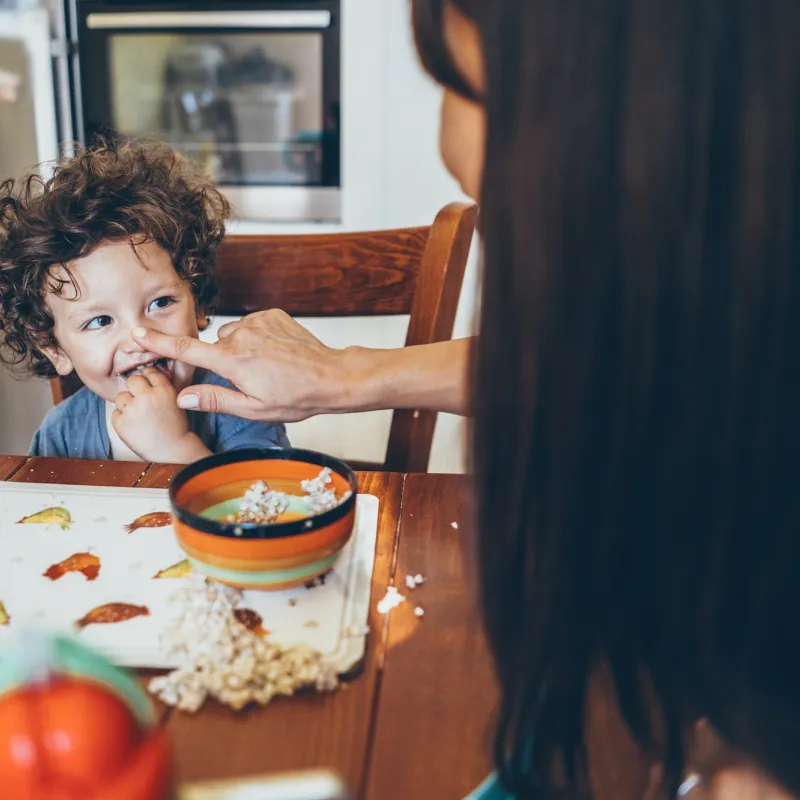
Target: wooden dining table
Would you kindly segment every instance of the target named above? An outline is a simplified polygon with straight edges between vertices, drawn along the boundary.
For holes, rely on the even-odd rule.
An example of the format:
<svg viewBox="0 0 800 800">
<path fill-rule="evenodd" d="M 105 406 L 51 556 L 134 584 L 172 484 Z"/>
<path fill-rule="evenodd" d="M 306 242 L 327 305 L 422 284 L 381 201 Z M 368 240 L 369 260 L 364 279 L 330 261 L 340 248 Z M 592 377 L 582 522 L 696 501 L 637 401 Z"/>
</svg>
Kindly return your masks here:
<svg viewBox="0 0 800 800">
<path fill-rule="evenodd" d="M 159 706 L 159 719 L 171 736 L 180 782 L 194 782 L 319 767 L 338 770 L 356 798 L 463 798 L 490 772 L 491 742 L 497 692 L 466 566 L 462 506 L 465 477 L 452 475 L 372 473 L 359 473 L 359 491 L 379 498 L 380 512 L 366 658 L 362 671 L 331 694 L 306 693 L 276 700 L 268 706 L 235 712 L 211 702 L 194 715 Z M 0 456 L 0 480 L 124 487 L 165 488 L 180 467 L 172 465 Z M 375 607 L 390 585 L 396 585 L 409 599 L 385 616 Z M 410 593 L 404 588 L 406 575 L 424 575 L 425 582 Z"/>
</svg>

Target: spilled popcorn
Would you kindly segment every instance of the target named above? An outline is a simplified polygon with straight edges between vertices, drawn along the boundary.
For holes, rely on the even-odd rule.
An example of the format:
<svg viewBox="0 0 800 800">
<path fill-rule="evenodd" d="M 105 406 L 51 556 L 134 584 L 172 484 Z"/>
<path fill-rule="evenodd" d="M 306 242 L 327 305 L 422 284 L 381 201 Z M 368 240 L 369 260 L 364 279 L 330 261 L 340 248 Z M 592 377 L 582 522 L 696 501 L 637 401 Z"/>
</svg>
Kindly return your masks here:
<svg viewBox="0 0 800 800">
<path fill-rule="evenodd" d="M 406 576 L 405 581 L 406 587 L 410 590 L 412 590 L 419 586 L 423 585 L 425 578 L 420 574 L 413 575 L 415 576 L 409 575 Z"/>
<path fill-rule="evenodd" d="M 239 523 L 270 524 L 288 510 L 290 494 L 270 489 L 264 481 L 256 481 L 245 493 L 238 513 L 229 515 L 226 522 Z M 332 469 L 325 467 L 316 478 L 301 481 L 301 487 L 306 496 L 306 501 L 311 517 L 332 509 L 349 498 L 353 493 L 348 490 L 341 497 L 337 497 L 332 478 Z"/>
<path fill-rule="evenodd" d="M 190 585 L 177 591 L 171 599 L 175 614 L 169 621 L 162 637 L 171 655 L 178 658 L 182 666 L 167 675 L 154 678 L 149 682 L 149 690 L 166 704 L 190 712 L 197 712 L 209 697 L 238 711 L 251 703 L 266 705 L 277 695 L 292 695 L 299 689 L 312 687 L 319 691 L 331 691 L 338 687 L 338 677 L 332 665 L 326 663 L 321 654 L 304 645 L 282 647 L 251 631 L 235 619 L 234 613 L 241 598 L 240 592 L 195 575 Z"/>
<path fill-rule="evenodd" d="M 377 608 L 378 612 L 385 615 L 390 611 L 398 606 L 406 600 L 405 596 L 399 593 L 396 587 L 389 586 L 383 599 L 378 603 Z"/>
</svg>

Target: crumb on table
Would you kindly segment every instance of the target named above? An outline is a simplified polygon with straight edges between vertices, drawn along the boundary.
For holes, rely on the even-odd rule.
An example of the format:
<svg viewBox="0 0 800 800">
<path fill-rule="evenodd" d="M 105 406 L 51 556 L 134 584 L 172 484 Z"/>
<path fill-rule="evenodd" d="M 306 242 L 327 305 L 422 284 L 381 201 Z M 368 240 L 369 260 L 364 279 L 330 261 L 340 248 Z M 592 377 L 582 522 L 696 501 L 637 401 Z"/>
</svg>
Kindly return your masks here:
<svg viewBox="0 0 800 800">
<path fill-rule="evenodd" d="M 378 612 L 382 614 L 386 614 L 394 608 L 400 605 L 406 599 L 404 595 L 400 594 L 396 587 L 392 586 L 389 586 L 383 599 L 378 603 L 377 608 Z"/>
</svg>

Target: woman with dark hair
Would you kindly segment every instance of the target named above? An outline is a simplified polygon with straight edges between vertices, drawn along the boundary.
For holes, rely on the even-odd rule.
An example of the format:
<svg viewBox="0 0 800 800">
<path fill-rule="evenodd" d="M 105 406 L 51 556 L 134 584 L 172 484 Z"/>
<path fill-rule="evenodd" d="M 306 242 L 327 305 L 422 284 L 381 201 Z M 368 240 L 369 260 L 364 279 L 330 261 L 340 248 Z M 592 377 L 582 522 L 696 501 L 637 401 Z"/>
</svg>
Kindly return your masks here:
<svg viewBox="0 0 800 800">
<path fill-rule="evenodd" d="M 475 555 L 484 620 L 502 693 L 495 755 L 502 785 L 513 798 L 614 797 L 593 780 L 604 760 L 625 756 L 586 745 L 597 740 L 591 698 L 604 686 L 642 753 L 654 767 L 647 796 L 749 800 L 800 797 L 800 638 L 794 623 L 794 571 L 800 563 L 800 371 L 800 4 L 791 0 L 414 0 L 414 24 L 423 64 L 446 88 L 442 126 L 444 161 L 482 205 L 485 256 L 481 332 L 473 353 L 474 418 L 473 461 L 477 498 Z"/>
<path fill-rule="evenodd" d="M 514 797 L 550 797 L 590 790 L 586 747 L 587 694 L 601 670 L 610 673 L 622 716 L 643 750 L 662 768 L 661 795 L 752 798 L 800 795 L 800 638 L 792 623 L 794 571 L 800 562 L 800 427 L 798 423 L 800 333 L 800 4 L 786 0 L 607 0 L 593 3 L 540 0 L 415 0 L 415 26 L 424 64 L 452 93 L 480 101 L 486 113 L 486 155 L 481 194 L 485 257 L 481 328 L 475 363 L 474 467 L 477 487 L 477 562 L 484 619 L 503 696 L 495 757 Z"/>
</svg>

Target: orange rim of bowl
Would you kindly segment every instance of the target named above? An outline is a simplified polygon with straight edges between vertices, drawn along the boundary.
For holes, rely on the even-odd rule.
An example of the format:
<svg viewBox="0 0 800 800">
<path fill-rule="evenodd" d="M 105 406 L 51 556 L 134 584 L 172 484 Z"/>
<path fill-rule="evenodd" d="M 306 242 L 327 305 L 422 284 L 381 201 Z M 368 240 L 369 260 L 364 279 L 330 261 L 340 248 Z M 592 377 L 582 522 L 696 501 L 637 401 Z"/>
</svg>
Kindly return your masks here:
<svg viewBox="0 0 800 800">
<path fill-rule="evenodd" d="M 206 553 L 231 559 L 251 561 L 268 560 L 311 554 L 328 547 L 333 543 L 351 535 L 353 525 L 354 509 L 350 512 L 324 527 L 290 536 L 264 538 L 224 537 L 199 531 L 184 523 L 176 520 L 175 529 L 179 542 L 189 548 L 193 557 L 200 558 L 199 554 Z"/>
<path fill-rule="evenodd" d="M 176 522 L 195 532 L 215 537 L 227 537 L 239 543 L 248 540 L 271 540 L 300 536 L 304 538 L 345 518 L 354 511 L 357 493 L 357 480 L 354 472 L 348 465 L 336 458 L 314 451 L 291 448 L 250 448 L 212 455 L 186 466 L 175 476 L 169 488 L 169 497 Z M 209 519 L 188 510 L 182 503 L 181 493 L 204 475 L 208 477 L 208 481 L 201 481 L 200 490 L 210 488 L 216 484 L 212 479 L 213 471 L 233 465 L 243 465 L 248 462 L 253 462 L 252 479 L 259 480 L 257 463 L 270 462 L 285 462 L 286 467 L 290 469 L 292 464 L 328 468 L 346 482 L 351 494 L 332 509 L 303 519 L 271 524 L 235 523 Z"/>
</svg>

